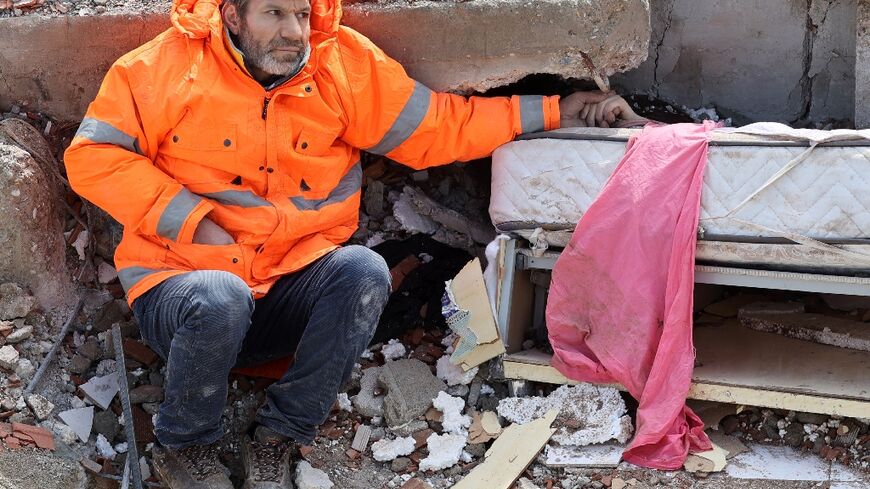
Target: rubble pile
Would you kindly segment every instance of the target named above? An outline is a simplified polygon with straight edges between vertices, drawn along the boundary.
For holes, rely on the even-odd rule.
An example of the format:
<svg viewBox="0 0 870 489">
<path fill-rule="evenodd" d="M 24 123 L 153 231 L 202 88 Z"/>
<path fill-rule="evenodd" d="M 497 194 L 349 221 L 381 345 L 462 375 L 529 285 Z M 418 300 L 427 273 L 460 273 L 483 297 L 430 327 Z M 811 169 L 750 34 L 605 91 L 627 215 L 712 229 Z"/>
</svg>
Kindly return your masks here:
<svg viewBox="0 0 870 489">
<path fill-rule="evenodd" d="M 136 0 L 132 1 L 126 0 L 0 0 L 0 18 L 7 17 L 17 17 L 30 14 L 45 15 L 77 15 L 82 16 L 109 13 L 113 14 L 129 12 L 168 12 L 173 0 Z"/>
</svg>

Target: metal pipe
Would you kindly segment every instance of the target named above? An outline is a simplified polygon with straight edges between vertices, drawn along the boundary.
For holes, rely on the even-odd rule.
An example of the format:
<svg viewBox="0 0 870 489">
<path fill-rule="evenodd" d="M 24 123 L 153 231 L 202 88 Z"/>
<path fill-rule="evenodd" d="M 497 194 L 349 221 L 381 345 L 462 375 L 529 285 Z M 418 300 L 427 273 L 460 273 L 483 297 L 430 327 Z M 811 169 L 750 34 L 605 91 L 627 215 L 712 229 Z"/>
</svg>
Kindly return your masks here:
<svg viewBox="0 0 870 489">
<path fill-rule="evenodd" d="M 136 444 L 135 433 L 135 426 L 129 394 L 129 387 L 127 379 L 126 365 L 121 337 L 120 325 L 116 323 L 112 327 L 112 337 L 115 351 L 116 361 L 116 371 L 118 378 L 120 389 L 120 397 L 125 421 L 124 425 L 127 436 L 128 449 L 127 456 L 128 461 L 132 460 L 127 466 L 130 470 L 130 478 L 135 489 L 143 489 L 143 483 L 139 463 L 138 448 Z"/>
<path fill-rule="evenodd" d="M 68 332 L 71 325 L 81 309 L 84 301 L 84 296 L 80 297 L 74 310 L 62 328 L 51 349 L 48 353 L 35 374 L 25 389 L 23 395 L 25 398 L 32 392 L 51 363 L 55 356 L 63 340 Z"/>
</svg>

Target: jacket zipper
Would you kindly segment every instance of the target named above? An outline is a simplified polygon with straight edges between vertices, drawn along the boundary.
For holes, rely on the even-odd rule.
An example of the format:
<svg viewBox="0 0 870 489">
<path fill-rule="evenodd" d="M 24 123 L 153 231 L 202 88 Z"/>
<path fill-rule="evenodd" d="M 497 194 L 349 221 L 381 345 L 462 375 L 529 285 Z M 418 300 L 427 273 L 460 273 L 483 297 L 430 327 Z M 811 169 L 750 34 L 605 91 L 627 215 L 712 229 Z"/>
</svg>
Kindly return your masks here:
<svg viewBox="0 0 870 489">
<path fill-rule="evenodd" d="M 265 97 L 263 103 L 262 115 L 262 119 L 265 120 L 267 115 L 267 112 L 270 101 L 270 97 Z"/>
</svg>

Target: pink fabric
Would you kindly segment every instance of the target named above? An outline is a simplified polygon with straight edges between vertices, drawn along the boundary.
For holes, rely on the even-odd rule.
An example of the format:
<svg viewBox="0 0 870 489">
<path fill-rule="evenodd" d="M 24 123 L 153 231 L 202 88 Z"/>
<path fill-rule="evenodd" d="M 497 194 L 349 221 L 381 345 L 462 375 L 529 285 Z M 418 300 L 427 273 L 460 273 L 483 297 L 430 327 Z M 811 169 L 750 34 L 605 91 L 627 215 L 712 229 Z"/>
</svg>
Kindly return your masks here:
<svg viewBox="0 0 870 489">
<path fill-rule="evenodd" d="M 694 364 L 692 321 L 695 247 L 703 176 L 707 158 L 708 134 L 714 123 L 647 126 L 639 137 L 632 138 L 625 156 L 594 203 L 580 221 L 569 244 L 555 265 L 546 313 L 550 340 L 554 349 L 553 365 L 568 378 L 590 382 L 621 383 L 639 403 L 635 436 L 622 458 L 637 465 L 662 469 L 679 469 L 690 452 L 712 449 L 701 420 L 685 404 Z"/>
</svg>

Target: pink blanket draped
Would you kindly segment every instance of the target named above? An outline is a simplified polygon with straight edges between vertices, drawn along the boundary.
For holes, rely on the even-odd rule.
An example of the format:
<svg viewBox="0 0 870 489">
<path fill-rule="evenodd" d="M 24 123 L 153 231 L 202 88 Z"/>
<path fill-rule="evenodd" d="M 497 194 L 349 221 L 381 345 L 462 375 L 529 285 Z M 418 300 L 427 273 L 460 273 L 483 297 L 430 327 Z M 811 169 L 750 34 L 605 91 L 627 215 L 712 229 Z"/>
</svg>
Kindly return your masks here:
<svg viewBox="0 0 870 489">
<path fill-rule="evenodd" d="M 708 135 L 714 123 L 647 126 L 640 135 L 630 139 L 627 152 L 598 197 L 580 221 L 569 244 L 555 265 L 546 313 L 550 340 L 554 350 L 553 366 L 569 378 L 581 381 L 622 384 L 639 403 L 635 436 L 623 454 L 623 459 L 636 465 L 662 469 L 679 469 L 689 453 L 712 449 L 701 419 L 685 405 L 694 364 L 692 321 L 695 249 L 702 184 L 707 158 Z"/>
</svg>

